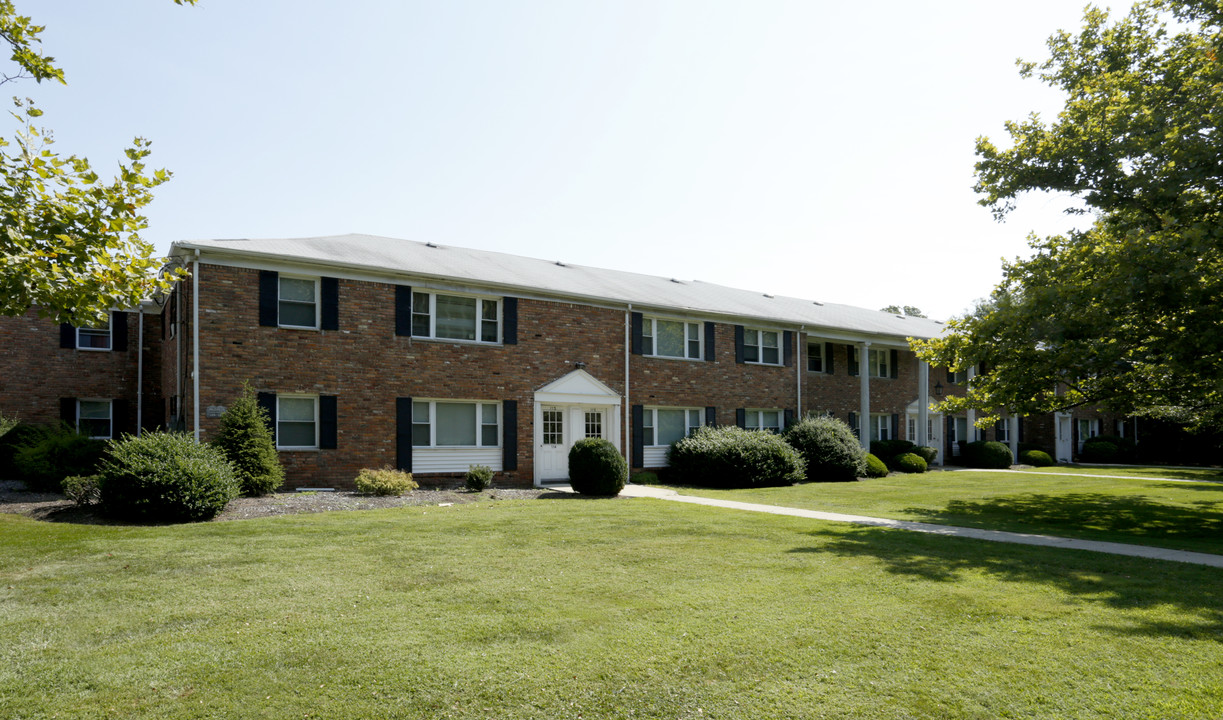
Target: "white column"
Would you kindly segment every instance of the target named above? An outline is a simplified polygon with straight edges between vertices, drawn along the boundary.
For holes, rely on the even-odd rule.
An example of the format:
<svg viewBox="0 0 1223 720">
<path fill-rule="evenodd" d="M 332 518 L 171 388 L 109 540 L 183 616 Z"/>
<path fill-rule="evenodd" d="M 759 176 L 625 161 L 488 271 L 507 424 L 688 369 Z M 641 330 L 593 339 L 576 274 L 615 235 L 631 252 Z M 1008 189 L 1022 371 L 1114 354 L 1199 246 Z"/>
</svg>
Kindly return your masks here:
<svg viewBox="0 0 1223 720">
<path fill-rule="evenodd" d="M 972 442 L 978 439 L 978 432 L 975 423 L 975 410 L 969 409 L 966 414 L 967 418 L 966 425 L 966 438 L 962 438 L 967 442 Z M 975 377 L 976 371 L 975 365 L 967 368 L 966 379 L 966 388 L 971 387 L 971 380 Z"/>
<path fill-rule="evenodd" d="M 866 341 L 859 344 L 858 348 L 859 358 L 860 396 L 859 434 L 861 447 L 869 451 L 870 441 L 870 411 L 869 380 L 870 370 L 868 361 L 869 355 L 870 342 Z"/>
<path fill-rule="evenodd" d="M 1008 428 L 1008 436 L 1010 449 L 1015 462 L 1019 463 L 1018 439 L 1019 417 L 1013 413 L 1007 418 Z"/>
<path fill-rule="evenodd" d="M 919 446 L 929 446 L 928 432 L 929 404 L 929 364 L 923 360 L 918 360 L 918 412 L 916 441 Z"/>
</svg>

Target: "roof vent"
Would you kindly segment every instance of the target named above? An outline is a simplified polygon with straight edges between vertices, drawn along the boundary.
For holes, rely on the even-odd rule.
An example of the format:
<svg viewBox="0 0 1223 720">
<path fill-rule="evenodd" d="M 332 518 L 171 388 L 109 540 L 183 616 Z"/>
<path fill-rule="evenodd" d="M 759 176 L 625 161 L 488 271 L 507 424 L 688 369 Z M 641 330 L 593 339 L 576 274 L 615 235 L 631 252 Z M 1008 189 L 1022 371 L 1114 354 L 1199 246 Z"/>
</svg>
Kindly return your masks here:
<svg viewBox="0 0 1223 720">
<path fill-rule="evenodd" d="M 905 319 L 906 317 L 905 315 L 901 314 L 897 314 L 894 316 L 900 319 Z"/>
<path fill-rule="evenodd" d="M 679 280 L 675 278 L 670 278 L 670 282 L 678 284 L 684 284 Z"/>
<path fill-rule="evenodd" d="M 567 266 L 564 262 L 560 261 L 556 261 L 554 265 L 561 267 L 567 267 Z"/>
<path fill-rule="evenodd" d="M 813 304 L 817 306 L 821 306 L 821 307 L 825 304 L 819 301 L 813 301 Z"/>
<path fill-rule="evenodd" d="M 766 293 L 765 294 L 764 292 L 763 297 L 771 299 L 775 298 L 774 297 L 774 295 Z"/>
<path fill-rule="evenodd" d="M 426 242 L 426 247 L 433 248 L 437 248 L 438 246 L 432 242 Z"/>
</svg>

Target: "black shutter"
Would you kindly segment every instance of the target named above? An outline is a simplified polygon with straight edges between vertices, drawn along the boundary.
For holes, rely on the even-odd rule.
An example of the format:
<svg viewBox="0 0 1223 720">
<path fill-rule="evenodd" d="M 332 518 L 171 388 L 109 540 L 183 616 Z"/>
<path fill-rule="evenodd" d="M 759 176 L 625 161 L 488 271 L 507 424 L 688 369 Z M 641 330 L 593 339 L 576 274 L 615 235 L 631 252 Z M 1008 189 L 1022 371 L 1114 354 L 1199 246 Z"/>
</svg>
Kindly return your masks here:
<svg viewBox="0 0 1223 720">
<path fill-rule="evenodd" d="M 68 323 L 61 323 L 60 328 L 60 347 L 67 349 L 75 349 L 77 341 L 77 332 L 76 327 Z"/>
<path fill-rule="evenodd" d="M 899 439 L 900 419 L 899 414 L 892 414 L 891 419 L 891 439 L 895 440 Z"/>
<path fill-rule="evenodd" d="M 413 402 L 411 397 L 398 397 L 396 401 L 396 469 L 412 472 L 412 423 L 413 415 L 412 410 Z"/>
<path fill-rule="evenodd" d="M 830 342 L 826 342 L 824 345 L 824 355 L 823 359 L 824 365 L 824 372 L 831 375 L 834 371 L 834 364 L 833 360 L 834 356 L 834 344 Z"/>
<path fill-rule="evenodd" d="M 643 352 L 643 315 L 634 311 L 631 315 L 631 353 L 635 355 L 641 355 Z"/>
<path fill-rule="evenodd" d="M 850 377 L 859 375 L 859 363 L 856 357 L 856 348 L 852 345 L 846 345 L 847 355 L 847 365 Z"/>
<path fill-rule="evenodd" d="M 783 366 L 790 367 L 793 363 L 793 349 L 794 343 L 793 332 L 788 330 L 783 332 Z"/>
<path fill-rule="evenodd" d="M 711 362 L 715 361 L 715 350 L 716 328 L 715 323 L 711 322 L 704 322 L 705 360 Z"/>
<path fill-rule="evenodd" d="M 893 380 L 898 378 L 898 371 L 899 351 L 893 348 L 890 352 L 890 376 Z"/>
<path fill-rule="evenodd" d="M 945 441 L 944 445 L 948 448 L 947 455 L 949 459 L 952 455 L 952 450 L 950 449 L 953 445 L 953 441 L 955 422 L 953 417 L 947 415 L 946 420 L 946 426 Z"/>
<path fill-rule="evenodd" d="M 276 394 L 261 392 L 257 394 L 257 405 L 265 411 L 266 417 L 274 442 L 276 438 Z"/>
<path fill-rule="evenodd" d="M 338 278 L 321 277 L 321 330 L 339 330 L 339 293 Z"/>
<path fill-rule="evenodd" d="M 860 435 L 860 430 L 857 418 L 857 413 L 853 412 L 849 412 L 848 415 L 849 421 L 848 423 L 852 431 L 853 430 L 859 430 Z"/>
<path fill-rule="evenodd" d="M 331 395 L 319 395 L 319 449 L 336 449 L 338 444 L 338 407 L 337 396 Z"/>
<path fill-rule="evenodd" d="M 516 471 L 518 467 L 518 455 L 517 400 L 504 400 L 502 404 L 502 444 L 503 448 L 502 471 Z"/>
<path fill-rule="evenodd" d="M 278 323 L 278 273 L 274 271 L 261 270 L 259 274 L 259 325 L 276 327 Z"/>
<path fill-rule="evenodd" d="M 412 290 L 410 286 L 396 285 L 395 290 L 395 336 L 412 336 Z"/>
<path fill-rule="evenodd" d="M 124 433 L 129 432 L 128 421 L 128 401 L 125 399 L 115 399 L 111 401 L 111 417 L 112 423 L 111 434 L 112 438 L 118 438 Z"/>
<path fill-rule="evenodd" d="M 735 325 L 735 349 L 736 363 L 741 364 L 745 362 L 744 355 L 744 327 L 741 325 Z"/>
<path fill-rule="evenodd" d="M 631 422 L 632 450 L 631 467 L 638 468 L 643 467 L 644 439 L 644 407 L 641 405 L 633 405 L 631 408 Z"/>
<path fill-rule="evenodd" d="M 740 428 L 746 428 L 746 409 L 742 408 L 738 408 L 736 411 L 736 425 Z"/>
<path fill-rule="evenodd" d="M 716 426 L 717 423 L 716 406 L 707 406 L 705 409 L 705 424 L 711 427 Z"/>
<path fill-rule="evenodd" d="M 505 345 L 516 345 L 518 332 L 518 298 L 514 297 L 504 297 L 502 301 L 502 343 Z"/>
<path fill-rule="evenodd" d="M 1024 442 L 1024 428 L 1023 417 L 1019 417 L 1017 422 L 1018 426 L 1018 433 L 1017 438 L 1018 442 Z"/>
<path fill-rule="evenodd" d="M 783 412 L 784 419 L 783 422 L 783 429 L 787 429 L 795 423 L 795 413 L 793 409 L 786 408 Z"/>
<path fill-rule="evenodd" d="M 70 397 L 60 398 L 60 417 L 61 421 L 75 428 L 77 419 L 77 402 L 76 398 Z"/>
<path fill-rule="evenodd" d="M 954 384 L 956 383 L 955 374 L 953 370 L 949 367 L 947 370 L 947 379 L 949 383 Z"/>
<path fill-rule="evenodd" d="M 126 352 L 128 345 L 128 313 L 116 311 L 111 313 L 112 345 L 112 350 L 118 352 Z"/>
</svg>

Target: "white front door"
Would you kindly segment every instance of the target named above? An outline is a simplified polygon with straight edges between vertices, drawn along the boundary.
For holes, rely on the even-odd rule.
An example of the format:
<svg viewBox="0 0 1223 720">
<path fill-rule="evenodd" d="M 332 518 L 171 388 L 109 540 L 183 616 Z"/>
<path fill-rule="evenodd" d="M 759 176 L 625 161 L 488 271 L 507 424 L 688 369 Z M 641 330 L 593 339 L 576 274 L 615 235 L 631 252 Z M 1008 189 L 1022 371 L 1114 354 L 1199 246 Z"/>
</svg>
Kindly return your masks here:
<svg viewBox="0 0 1223 720">
<path fill-rule="evenodd" d="M 1070 462 L 1072 458 L 1072 419 L 1069 414 L 1055 413 L 1055 420 L 1056 427 L 1055 436 L 1055 452 L 1057 462 Z"/>
<path fill-rule="evenodd" d="M 539 436 L 540 440 L 536 461 L 539 465 L 539 473 L 542 480 L 568 480 L 568 450 L 571 443 L 569 439 L 570 435 L 567 431 L 566 409 L 558 406 L 543 406 L 541 424 Z"/>
</svg>

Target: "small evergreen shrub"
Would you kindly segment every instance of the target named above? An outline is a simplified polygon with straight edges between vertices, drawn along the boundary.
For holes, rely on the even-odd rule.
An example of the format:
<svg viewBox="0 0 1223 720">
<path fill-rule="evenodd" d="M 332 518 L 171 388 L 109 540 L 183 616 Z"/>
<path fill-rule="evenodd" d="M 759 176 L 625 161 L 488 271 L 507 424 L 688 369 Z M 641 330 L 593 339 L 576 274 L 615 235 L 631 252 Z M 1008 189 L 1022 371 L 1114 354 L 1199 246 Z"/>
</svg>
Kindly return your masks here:
<svg viewBox="0 0 1223 720">
<path fill-rule="evenodd" d="M 241 395 L 228 407 L 220 419 L 218 436 L 210 443 L 222 451 L 233 468 L 243 496 L 261 496 L 273 492 L 283 485 L 285 474 L 278 455 L 269 425 L 271 421 L 264 409 L 258 405 L 255 395 L 249 384 L 244 384 Z"/>
<path fill-rule="evenodd" d="M 95 475 L 89 476 L 70 476 L 64 479 L 62 485 L 65 496 L 79 506 L 96 505 L 100 499 L 99 477 Z"/>
<path fill-rule="evenodd" d="M 824 416 L 805 418 L 792 426 L 785 432 L 785 439 L 801 456 L 805 463 L 806 481 L 854 481 L 865 474 L 865 452 L 847 424 L 838 419 Z"/>
<path fill-rule="evenodd" d="M 480 492 L 487 489 L 491 486 L 493 477 L 493 472 L 490 467 L 482 465 L 471 465 L 465 475 L 465 486 L 469 491 L 476 492 Z"/>
<path fill-rule="evenodd" d="M 1050 455 L 1041 450 L 1025 450 L 1019 454 L 1020 463 L 1037 467 L 1045 467 L 1053 465 L 1054 461 Z"/>
<path fill-rule="evenodd" d="M 927 466 L 934 463 L 938 455 L 938 451 L 936 448 L 927 446 L 919 446 L 914 448 L 912 452 L 920 456 L 927 464 Z"/>
<path fill-rule="evenodd" d="M 895 457 L 893 468 L 901 472 L 908 473 L 923 473 L 927 471 L 928 465 L 924 458 L 915 453 L 904 453 Z"/>
<path fill-rule="evenodd" d="M 994 441 L 976 441 L 965 444 L 961 457 L 965 465 L 972 468 L 997 469 L 1007 469 L 1013 464 L 1013 457 L 1009 447 L 1002 443 Z"/>
<path fill-rule="evenodd" d="M 99 470 L 100 503 L 107 514 L 120 518 L 156 522 L 195 521 L 212 518 L 239 494 L 239 484 L 230 465 L 220 450 L 208 444 L 198 444 L 186 433 L 149 432 L 139 436 L 127 436 L 112 442 Z"/>
<path fill-rule="evenodd" d="M 870 453 L 873 454 L 890 467 L 892 467 L 894 459 L 901 454 L 912 452 L 916 444 L 906 440 L 893 439 L 895 440 L 873 441 L 870 444 Z"/>
<path fill-rule="evenodd" d="M 887 465 L 875 455 L 869 453 L 865 455 L 865 476 L 869 478 L 878 478 L 887 476 L 889 472 Z"/>
<path fill-rule="evenodd" d="M 362 469 L 355 479 L 355 485 L 359 493 L 381 496 L 399 496 L 417 488 L 418 484 L 414 480 L 411 473 L 385 466 L 381 469 Z"/>
<path fill-rule="evenodd" d="M 605 496 L 609 497 L 618 495 L 626 483 L 628 475 L 628 467 L 625 459 L 610 441 L 600 438 L 585 438 L 574 443 L 569 452 L 568 463 L 570 484 L 574 491 L 584 495 Z"/>
<path fill-rule="evenodd" d="M 805 464 L 801 455 L 779 435 L 765 431 L 751 431 L 732 426 L 701 427 L 691 435 L 674 443 L 668 452 L 668 481 L 688 485 L 716 488 L 742 488 L 791 485 L 804 479 Z"/>
<path fill-rule="evenodd" d="M 96 472 L 106 448 L 106 443 L 77 432 L 66 424 L 54 429 L 48 429 L 30 434 L 32 441 L 17 448 L 13 459 L 17 477 L 25 482 L 29 490 L 37 492 L 61 492 L 63 478 L 74 475 L 90 475 Z"/>
</svg>

